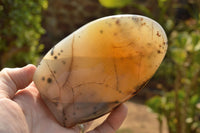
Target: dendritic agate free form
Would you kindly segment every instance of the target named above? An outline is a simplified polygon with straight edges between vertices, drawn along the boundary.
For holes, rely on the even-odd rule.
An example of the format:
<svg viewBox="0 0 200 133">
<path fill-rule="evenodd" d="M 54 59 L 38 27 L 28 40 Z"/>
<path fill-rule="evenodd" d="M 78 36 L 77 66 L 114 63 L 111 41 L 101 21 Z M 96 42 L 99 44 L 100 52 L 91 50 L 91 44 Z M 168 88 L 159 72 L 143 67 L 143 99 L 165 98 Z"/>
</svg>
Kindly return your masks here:
<svg viewBox="0 0 200 133">
<path fill-rule="evenodd" d="M 56 45 L 45 55 L 40 64 L 39 64 L 34 76 L 34 81 L 45 103 L 61 125 L 68 127 L 94 119 L 103 115 L 111 111 L 121 103 L 127 100 L 136 94 L 149 80 L 155 72 L 164 58 L 167 48 L 167 38 L 164 31 L 160 25 L 151 19 L 143 16 L 131 15 L 115 15 L 96 20 L 82 27 L 61 41 Z"/>
</svg>

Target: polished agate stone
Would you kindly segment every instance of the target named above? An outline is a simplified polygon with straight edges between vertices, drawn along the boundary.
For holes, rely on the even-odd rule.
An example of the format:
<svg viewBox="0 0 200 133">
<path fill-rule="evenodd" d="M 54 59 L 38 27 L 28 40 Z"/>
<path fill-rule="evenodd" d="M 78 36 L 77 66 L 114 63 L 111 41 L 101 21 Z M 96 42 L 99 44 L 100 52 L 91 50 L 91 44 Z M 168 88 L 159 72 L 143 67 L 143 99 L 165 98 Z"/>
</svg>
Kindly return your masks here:
<svg viewBox="0 0 200 133">
<path fill-rule="evenodd" d="M 116 15 L 114 16 L 104 17 L 89 23 L 77 30 L 54 46 L 44 57 L 38 66 L 34 76 L 34 82 L 39 91 L 42 98 L 59 123 L 66 127 L 71 127 L 77 124 L 89 121 L 97 118 L 111 111 L 120 104 L 126 101 L 136 94 L 147 83 L 157 70 L 165 55 L 167 48 L 167 38 L 165 33 L 161 26 L 158 23 L 151 19 L 143 16 L 133 15 Z"/>
</svg>

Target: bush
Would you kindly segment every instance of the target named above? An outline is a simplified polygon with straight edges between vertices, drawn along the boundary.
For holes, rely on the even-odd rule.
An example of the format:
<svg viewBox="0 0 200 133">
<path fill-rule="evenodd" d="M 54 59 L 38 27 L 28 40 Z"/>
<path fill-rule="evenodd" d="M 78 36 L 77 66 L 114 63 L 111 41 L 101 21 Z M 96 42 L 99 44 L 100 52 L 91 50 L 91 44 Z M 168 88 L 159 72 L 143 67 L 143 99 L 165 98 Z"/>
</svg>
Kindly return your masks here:
<svg viewBox="0 0 200 133">
<path fill-rule="evenodd" d="M 171 58 L 171 62 L 164 62 L 172 67 L 173 73 L 166 73 L 173 81 L 171 92 L 167 92 L 162 96 L 158 96 L 151 99 L 146 103 L 152 110 L 158 114 L 158 117 L 162 119 L 162 115 L 166 117 L 170 133 L 200 133 L 200 121 L 199 123 L 200 115 L 200 75 L 200 31 L 195 30 L 193 31 L 185 31 L 181 32 L 173 31 L 170 37 L 171 46 L 169 47 L 168 54 L 168 58 Z M 163 87 L 164 90 L 168 90 L 167 89 Z M 170 68 L 165 68 L 166 70 Z M 165 71 L 164 68 L 162 71 Z"/>
<path fill-rule="evenodd" d="M 0 68 L 7 67 L 24 66 L 25 64 L 32 63 L 36 63 L 37 60 L 39 56 L 39 52 L 41 51 L 43 47 L 39 42 L 40 36 L 44 33 L 44 29 L 41 26 L 41 15 L 42 9 L 48 8 L 47 7 L 47 0 L 0 0 L 0 34 Z"/>
</svg>

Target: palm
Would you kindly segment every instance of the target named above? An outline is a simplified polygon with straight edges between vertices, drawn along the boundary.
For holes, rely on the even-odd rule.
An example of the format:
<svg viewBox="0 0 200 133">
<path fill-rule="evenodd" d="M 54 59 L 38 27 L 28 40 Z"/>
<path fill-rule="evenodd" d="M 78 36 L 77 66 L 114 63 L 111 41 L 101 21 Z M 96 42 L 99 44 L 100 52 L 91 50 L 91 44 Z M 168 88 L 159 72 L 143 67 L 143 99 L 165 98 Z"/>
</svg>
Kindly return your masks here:
<svg viewBox="0 0 200 133">
<path fill-rule="evenodd" d="M 45 105 L 40 97 L 39 93 L 33 83 L 29 85 L 32 80 L 33 74 L 35 70 L 35 67 L 31 65 L 23 68 L 13 69 L 5 69 L 0 72 L 0 132 L 3 133 L 47 133 L 53 133 L 57 132 L 62 133 L 78 133 L 79 131 L 78 127 L 69 128 L 65 128 L 59 125 L 53 116 Z M 111 133 L 115 132 L 115 130 L 119 128 L 125 117 L 127 112 L 126 107 L 122 106 L 117 109 L 118 110 L 113 111 L 106 121 L 101 125 L 94 130 L 89 133 Z M 25 86 L 30 85 L 27 87 Z"/>
<path fill-rule="evenodd" d="M 44 104 L 40 97 L 38 92 L 36 88 L 32 86 L 29 86 L 24 90 L 16 94 L 14 98 L 14 102 L 15 100 L 17 105 L 18 104 L 24 112 L 23 112 L 26 116 L 26 120 L 31 133 L 42 133 L 46 132 L 50 133 L 54 133 L 59 131 L 59 133 L 72 133 L 76 132 L 72 129 L 68 129 L 64 128 L 58 124 L 52 115 Z"/>
</svg>

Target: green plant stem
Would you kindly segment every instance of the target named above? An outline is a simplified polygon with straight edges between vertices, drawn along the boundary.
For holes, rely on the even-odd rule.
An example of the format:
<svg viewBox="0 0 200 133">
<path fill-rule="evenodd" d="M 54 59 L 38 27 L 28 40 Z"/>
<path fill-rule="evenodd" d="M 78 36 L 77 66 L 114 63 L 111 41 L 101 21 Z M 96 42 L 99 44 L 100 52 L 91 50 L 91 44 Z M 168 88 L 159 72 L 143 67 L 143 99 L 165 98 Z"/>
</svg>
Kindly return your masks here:
<svg viewBox="0 0 200 133">
<path fill-rule="evenodd" d="M 176 123 L 176 133 L 181 133 L 181 123 L 180 125 L 181 121 L 181 114 L 180 105 L 178 97 L 178 91 L 181 86 L 181 73 L 179 68 L 181 67 L 179 67 L 175 70 L 177 70 L 175 82 L 175 88 L 174 86 L 175 90 L 175 117 L 177 122 Z"/>
<path fill-rule="evenodd" d="M 159 133 L 163 133 L 163 119 L 161 118 L 159 118 Z"/>
<path fill-rule="evenodd" d="M 188 112 L 187 108 L 188 106 L 189 97 L 190 93 L 190 89 L 186 86 L 189 86 L 187 85 L 186 84 L 184 88 L 186 93 L 185 94 L 184 102 L 183 107 L 181 111 L 182 111 L 181 114 L 182 114 L 181 121 L 181 127 L 182 133 L 186 133 L 186 129 L 187 131 L 186 126 L 186 120 Z M 186 76 L 185 71 L 186 73 L 187 69 L 188 68 L 183 67 L 183 71 L 182 72 L 184 76 L 185 78 Z"/>
</svg>

